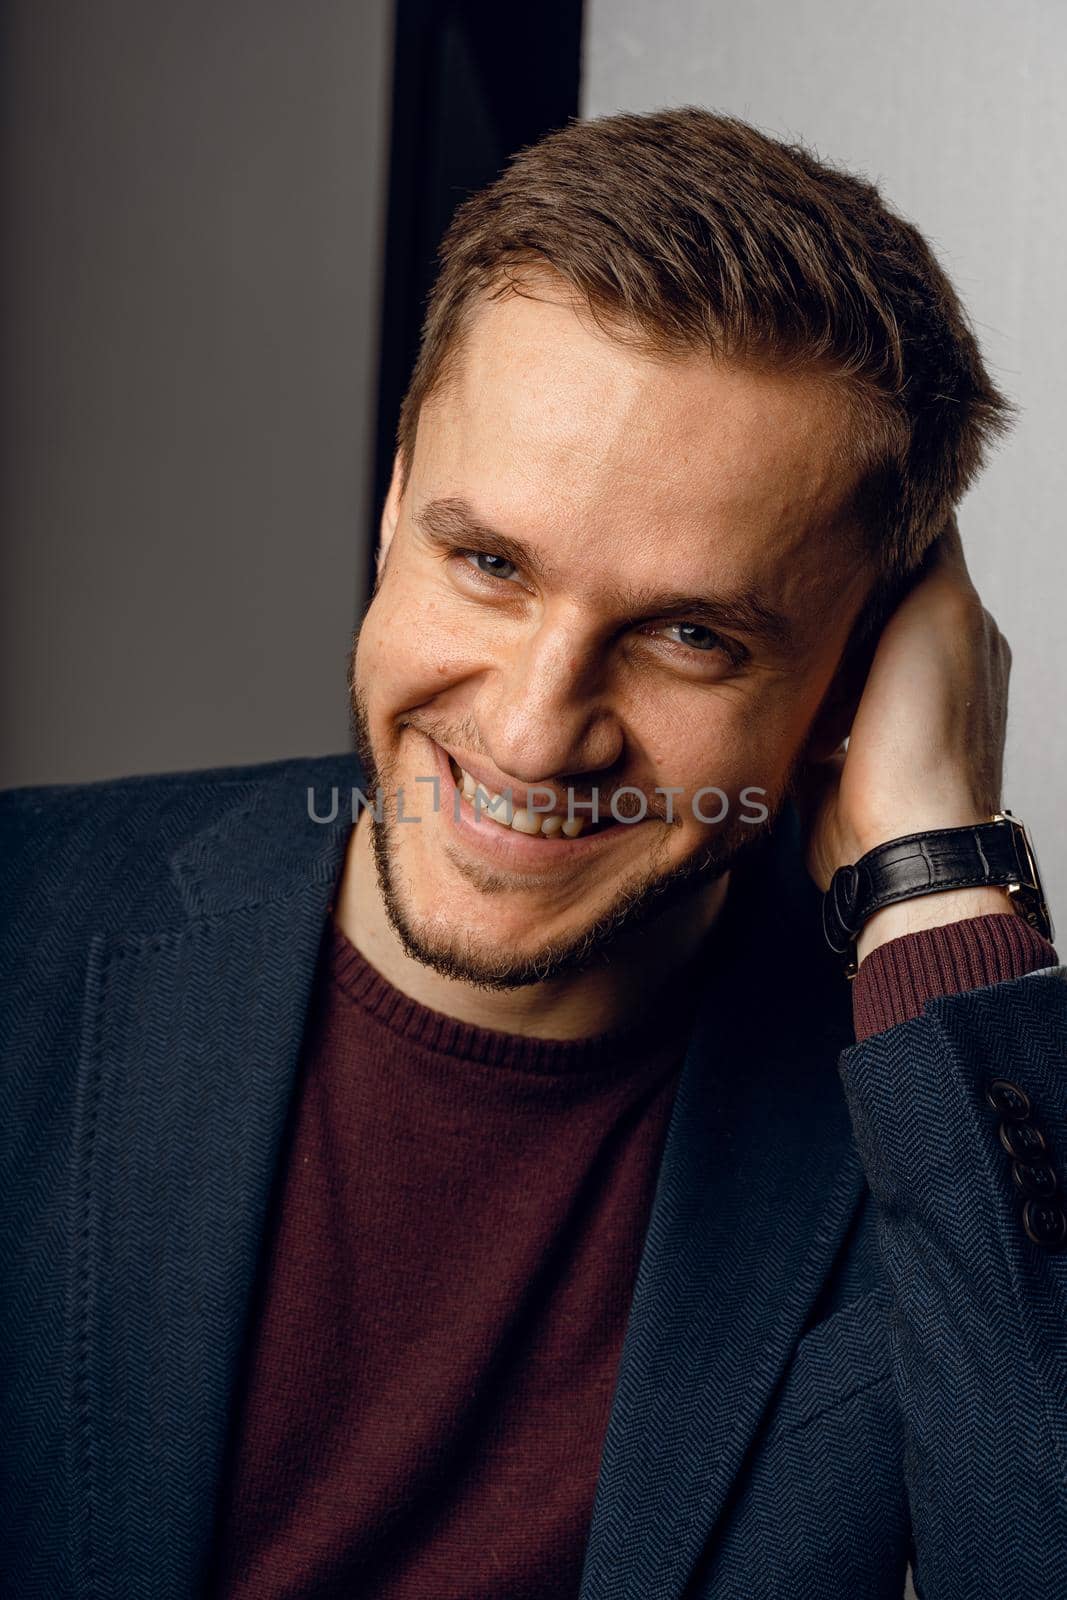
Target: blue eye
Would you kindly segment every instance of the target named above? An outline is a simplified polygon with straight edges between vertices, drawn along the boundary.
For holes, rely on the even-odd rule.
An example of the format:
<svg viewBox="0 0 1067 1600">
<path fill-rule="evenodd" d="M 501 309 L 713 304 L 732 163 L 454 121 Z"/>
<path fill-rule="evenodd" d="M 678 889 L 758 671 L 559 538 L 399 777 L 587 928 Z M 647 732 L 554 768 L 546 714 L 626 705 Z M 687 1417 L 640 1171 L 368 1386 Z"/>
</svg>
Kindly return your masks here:
<svg viewBox="0 0 1067 1600">
<path fill-rule="evenodd" d="M 705 625 L 681 621 L 663 624 L 662 628 L 668 635 L 673 634 L 677 637 L 670 641 L 677 644 L 687 653 L 720 654 L 729 661 L 734 668 L 741 668 L 748 659 L 748 652 L 743 646 Z"/>
<path fill-rule="evenodd" d="M 699 650 L 711 650 L 722 643 L 720 636 L 705 626 L 696 624 L 682 623 L 677 623 L 669 625 L 682 635 L 680 642 L 686 643 Z"/>
<path fill-rule="evenodd" d="M 475 551 L 463 552 L 465 559 L 484 575 L 506 579 L 514 574 L 516 570 L 514 564 L 502 557 L 487 552 Z"/>
</svg>

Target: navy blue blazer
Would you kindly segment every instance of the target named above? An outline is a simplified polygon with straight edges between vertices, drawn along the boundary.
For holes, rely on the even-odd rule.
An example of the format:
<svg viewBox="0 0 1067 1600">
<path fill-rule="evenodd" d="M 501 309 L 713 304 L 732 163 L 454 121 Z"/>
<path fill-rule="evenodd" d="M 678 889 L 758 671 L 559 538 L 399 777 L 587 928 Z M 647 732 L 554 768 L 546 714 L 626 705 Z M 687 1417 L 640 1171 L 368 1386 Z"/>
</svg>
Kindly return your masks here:
<svg viewBox="0 0 1067 1600">
<path fill-rule="evenodd" d="M 901 1600 L 909 1559 L 924 1600 L 1063 1600 L 1067 1595 L 1067 1255 L 1030 1242 L 987 1085 L 1008 1078 L 1029 1097 L 1063 1185 L 1067 1155 L 1067 967 L 928 1002 L 923 1015 L 855 1045 L 847 983 L 820 940 L 818 892 L 805 872 L 795 815 L 786 811 L 749 871 L 726 958 L 708 973 L 670 1124 L 603 1451 L 580 1600 Z M 341 756 L 257 767 L 18 791 L 0 797 L 4 1000 L 0 1029 L 3 1234 L 0 1243 L 0 1593 L 22 1600 L 188 1600 L 201 1593 L 249 1297 L 319 946 L 348 838 L 355 759 Z M 325 816 L 336 784 L 340 808 L 330 823 L 310 820 L 308 788 Z"/>
</svg>

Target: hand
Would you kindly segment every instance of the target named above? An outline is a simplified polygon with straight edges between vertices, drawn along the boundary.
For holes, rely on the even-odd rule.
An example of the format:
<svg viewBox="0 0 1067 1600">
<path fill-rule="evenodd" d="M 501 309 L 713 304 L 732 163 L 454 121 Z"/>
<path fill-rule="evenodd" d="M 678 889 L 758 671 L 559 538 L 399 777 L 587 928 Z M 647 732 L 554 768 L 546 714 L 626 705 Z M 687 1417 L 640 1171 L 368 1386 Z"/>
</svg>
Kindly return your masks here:
<svg viewBox="0 0 1067 1600">
<path fill-rule="evenodd" d="M 806 832 L 808 868 L 821 890 L 826 891 L 834 871 L 877 845 L 909 833 L 986 821 L 1000 808 L 1011 651 L 990 613 L 983 607 L 967 569 L 954 515 L 927 555 L 920 572 L 881 630 L 852 716 L 847 743 L 822 760 L 809 760 L 796 783 L 796 800 Z M 947 901 L 955 902 L 955 916 L 980 914 L 981 909 L 1011 909 L 1005 891 L 981 889 L 926 896 L 904 903 L 915 926 L 953 919 Z M 960 910 L 964 896 L 985 896 L 979 910 Z"/>
</svg>

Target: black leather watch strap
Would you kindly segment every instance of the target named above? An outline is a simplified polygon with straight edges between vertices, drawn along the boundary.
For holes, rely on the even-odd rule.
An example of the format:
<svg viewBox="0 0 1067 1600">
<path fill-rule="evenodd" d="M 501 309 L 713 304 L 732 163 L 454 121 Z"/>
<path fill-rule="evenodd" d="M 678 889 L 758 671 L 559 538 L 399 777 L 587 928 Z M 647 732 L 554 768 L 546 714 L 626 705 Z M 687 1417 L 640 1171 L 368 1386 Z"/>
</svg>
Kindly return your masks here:
<svg viewBox="0 0 1067 1600">
<path fill-rule="evenodd" d="M 826 940 L 834 951 L 849 958 L 846 972 L 855 975 L 855 939 L 866 921 L 885 906 L 919 895 L 965 887 L 1006 886 L 1016 900 L 1017 910 L 1046 937 L 1052 939 L 1052 927 L 1033 850 L 1023 824 L 1006 811 L 984 823 L 912 834 L 878 845 L 853 864 L 838 868 L 823 899 L 823 923 Z"/>
</svg>

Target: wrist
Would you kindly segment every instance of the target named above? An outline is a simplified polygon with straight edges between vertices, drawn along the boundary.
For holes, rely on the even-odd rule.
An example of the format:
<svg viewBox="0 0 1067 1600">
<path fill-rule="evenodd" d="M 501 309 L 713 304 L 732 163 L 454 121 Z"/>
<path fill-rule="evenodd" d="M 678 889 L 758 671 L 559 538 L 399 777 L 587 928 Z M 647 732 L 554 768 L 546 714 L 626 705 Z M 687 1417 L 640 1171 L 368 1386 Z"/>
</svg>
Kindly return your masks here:
<svg viewBox="0 0 1067 1600">
<path fill-rule="evenodd" d="M 845 975 L 854 978 L 863 959 L 883 944 L 910 934 L 992 914 L 1020 917 L 1051 944 L 1054 934 L 1036 858 L 1025 825 L 1008 810 L 970 822 L 955 821 L 937 829 L 920 829 L 886 838 L 834 872 L 822 906 L 823 931 L 832 950 L 845 957 Z"/>
<path fill-rule="evenodd" d="M 870 851 L 893 840 L 921 833 L 986 823 L 996 814 L 997 806 L 984 809 L 976 806 L 972 801 L 957 800 L 936 802 L 923 807 L 898 808 L 893 814 L 891 823 L 874 821 L 847 831 L 852 842 L 850 860 L 854 862 Z"/>
<path fill-rule="evenodd" d="M 962 889 L 933 892 L 894 903 L 877 911 L 865 922 L 856 940 L 856 958 L 858 965 L 877 947 L 895 938 L 926 929 L 992 913 L 1016 914 L 1012 899 L 1006 889 L 995 886 L 979 886 Z"/>
</svg>

